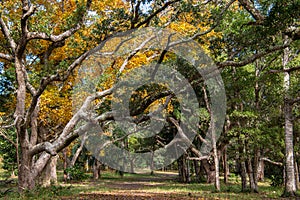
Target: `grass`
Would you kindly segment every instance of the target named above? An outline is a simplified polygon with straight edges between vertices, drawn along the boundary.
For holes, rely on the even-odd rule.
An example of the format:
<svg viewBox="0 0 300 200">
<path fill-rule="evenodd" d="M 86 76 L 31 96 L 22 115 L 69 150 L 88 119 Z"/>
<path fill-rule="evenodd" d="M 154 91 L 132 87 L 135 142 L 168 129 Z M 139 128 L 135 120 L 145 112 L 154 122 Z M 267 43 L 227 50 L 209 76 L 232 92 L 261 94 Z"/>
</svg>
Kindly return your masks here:
<svg viewBox="0 0 300 200">
<path fill-rule="evenodd" d="M 147 195 L 152 197 L 157 196 L 166 196 L 168 200 L 174 198 L 183 199 L 248 199 L 279 199 L 283 191 L 283 187 L 271 187 L 269 181 L 259 183 L 259 193 L 241 192 L 240 181 L 238 177 L 230 177 L 230 183 L 226 185 L 222 183 L 221 186 L 221 192 L 216 193 L 213 184 L 197 183 L 186 184 L 178 183 L 175 179 L 175 174 L 172 175 L 158 172 L 153 176 L 149 174 L 126 174 L 122 177 L 112 172 L 103 172 L 101 179 L 94 181 L 90 179 L 78 182 L 63 183 L 61 173 L 59 175 L 59 184 L 44 188 L 38 187 L 31 191 L 26 191 L 21 194 L 17 192 L 17 187 L 16 180 L 9 184 L 0 184 L 0 188 L 1 194 L 0 198 L 5 199 L 86 199 L 102 199 L 100 195 L 112 195 L 115 197 L 119 195 L 132 196 L 140 194 L 143 195 Z M 6 176 L 0 175 L 2 180 Z M 9 190 L 5 195 L 3 193 L 9 189 Z M 140 198 L 144 200 L 148 198 Z M 105 199 L 111 199 L 110 197 Z"/>
</svg>

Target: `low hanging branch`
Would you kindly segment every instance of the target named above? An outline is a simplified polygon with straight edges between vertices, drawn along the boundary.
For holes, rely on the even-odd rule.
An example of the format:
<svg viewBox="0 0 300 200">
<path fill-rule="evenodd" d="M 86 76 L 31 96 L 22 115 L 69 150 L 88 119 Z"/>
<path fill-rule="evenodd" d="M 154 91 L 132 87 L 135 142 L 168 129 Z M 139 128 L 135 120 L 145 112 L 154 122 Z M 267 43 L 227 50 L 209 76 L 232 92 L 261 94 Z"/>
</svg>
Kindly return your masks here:
<svg viewBox="0 0 300 200">
<path fill-rule="evenodd" d="M 258 59 L 263 57 L 271 53 L 281 50 L 285 49 L 285 48 L 290 46 L 290 43 L 286 43 L 288 44 L 274 46 L 262 52 L 258 53 L 255 54 L 247 58 L 242 61 L 227 61 L 216 63 L 216 65 L 220 68 L 229 67 L 227 66 L 241 67 L 251 63 Z"/>
<path fill-rule="evenodd" d="M 275 165 L 282 166 L 283 166 L 283 163 L 279 162 L 276 162 L 271 160 L 267 158 L 261 158 L 260 160 L 268 162 Z"/>
<path fill-rule="evenodd" d="M 278 73 L 287 72 L 288 73 L 300 70 L 300 66 L 295 66 L 297 67 L 294 67 L 286 69 L 274 70 L 270 70 L 269 73 Z"/>
</svg>

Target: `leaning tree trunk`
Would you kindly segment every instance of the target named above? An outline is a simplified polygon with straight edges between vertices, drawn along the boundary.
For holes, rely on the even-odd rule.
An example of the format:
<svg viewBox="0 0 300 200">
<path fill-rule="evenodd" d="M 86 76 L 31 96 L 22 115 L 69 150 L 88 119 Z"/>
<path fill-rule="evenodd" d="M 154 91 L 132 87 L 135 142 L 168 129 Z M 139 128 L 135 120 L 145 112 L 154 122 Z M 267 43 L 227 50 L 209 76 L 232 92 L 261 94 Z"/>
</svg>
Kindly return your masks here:
<svg viewBox="0 0 300 200">
<path fill-rule="evenodd" d="M 294 163 L 294 156 L 293 137 L 293 133 L 292 112 L 292 105 L 290 102 L 289 92 L 290 88 L 290 75 L 288 71 L 284 72 L 284 105 L 285 133 L 285 160 L 286 158 L 285 165 L 286 174 L 285 181 L 285 188 L 284 195 L 287 196 L 295 196 L 296 190 L 295 172 Z M 289 59 L 290 50 L 287 46 L 284 50 L 282 62 L 284 70 L 288 69 L 288 65 Z M 288 38 L 285 34 L 284 37 L 283 35 L 285 45 L 288 41 Z"/>
<path fill-rule="evenodd" d="M 44 187 L 51 186 L 49 185 L 57 184 L 57 173 L 56 168 L 57 166 L 58 156 L 53 156 L 48 162 L 41 174 L 40 179 L 40 185 Z"/>
</svg>

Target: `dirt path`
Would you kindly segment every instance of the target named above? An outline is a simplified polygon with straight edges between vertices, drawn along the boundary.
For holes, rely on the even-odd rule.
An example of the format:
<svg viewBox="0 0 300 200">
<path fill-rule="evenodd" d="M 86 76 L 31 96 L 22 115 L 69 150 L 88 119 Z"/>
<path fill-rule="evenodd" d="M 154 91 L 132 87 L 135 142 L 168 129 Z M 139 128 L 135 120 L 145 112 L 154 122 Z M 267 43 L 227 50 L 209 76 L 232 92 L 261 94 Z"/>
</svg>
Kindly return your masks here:
<svg viewBox="0 0 300 200">
<path fill-rule="evenodd" d="M 83 200 L 87 199 L 91 200 L 96 199 L 111 200 L 109 199 L 118 200 L 144 200 L 148 199 L 153 200 L 164 200 L 173 199 L 177 200 L 188 199 L 197 199 L 192 197 L 188 194 L 180 194 L 171 192 L 165 193 L 167 192 L 153 191 L 147 191 L 152 188 L 156 188 L 164 185 L 171 181 L 176 180 L 177 175 L 173 173 L 156 174 L 155 176 L 139 177 L 127 177 L 122 179 L 114 180 L 105 180 L 105 186 L 109 190 L 102 192 L 93 192 L 81 194 L 71 197 L 66 197 L 60 198 L 65 200 L 68 199 L 78 199 Z M 91 183 L 92 184 L 96 184 L 99 182 Z"/>
</svg>

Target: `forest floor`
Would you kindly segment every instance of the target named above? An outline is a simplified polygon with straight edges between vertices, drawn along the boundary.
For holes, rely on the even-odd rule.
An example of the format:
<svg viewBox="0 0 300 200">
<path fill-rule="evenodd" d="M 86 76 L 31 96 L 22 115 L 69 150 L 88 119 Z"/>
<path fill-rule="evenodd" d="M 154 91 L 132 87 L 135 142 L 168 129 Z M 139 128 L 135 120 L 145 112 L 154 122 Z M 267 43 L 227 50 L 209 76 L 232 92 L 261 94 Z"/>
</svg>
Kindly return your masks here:
<svg viewBox="0 0 300 200">
<path fill-rule="evenodd" d="M 260 193 L 241 192 L 239 178 L 234 176 L 230 178 L 230 184 L 221 184 L 221 192 L 215 192 L 213 184 L 196 183 L 184 184 L 177 182 L 177 173 L 167 172 L 157 172 L 153 175 L 147 174 L 126 174 L 122 177 L 112 172 L 104 172 L 99 180 L 95 181 L 88 179 L 80 181 L 72 181 L 68 183 L 63 183 L 61 180 L 58 185 L 54 185 L 47 188 L 38 188 L 33 191 L 28 191 L 23 194 L 17 193 L 16 184 L 12 182 L 10 185 L 0 185 L 0 199 L 56 199 L 69 200 L 77 199 L 84 200 L 86 199 L 91 200 L 95 199 L 108 200 L 144 200 L 148 199 L 155 200 L 165 200 L 172 199 L 176 200 L 207 199 L 256 199 L 284 199 L 279 197 L 282 193 L 282 187 L 271 187 L 268 182 L 260 183 L 259 185 Z M 6 190 L 8 194 L 3 194 Z M 7 188 L 11 189 L 8 191 Z"/>
</svg>

